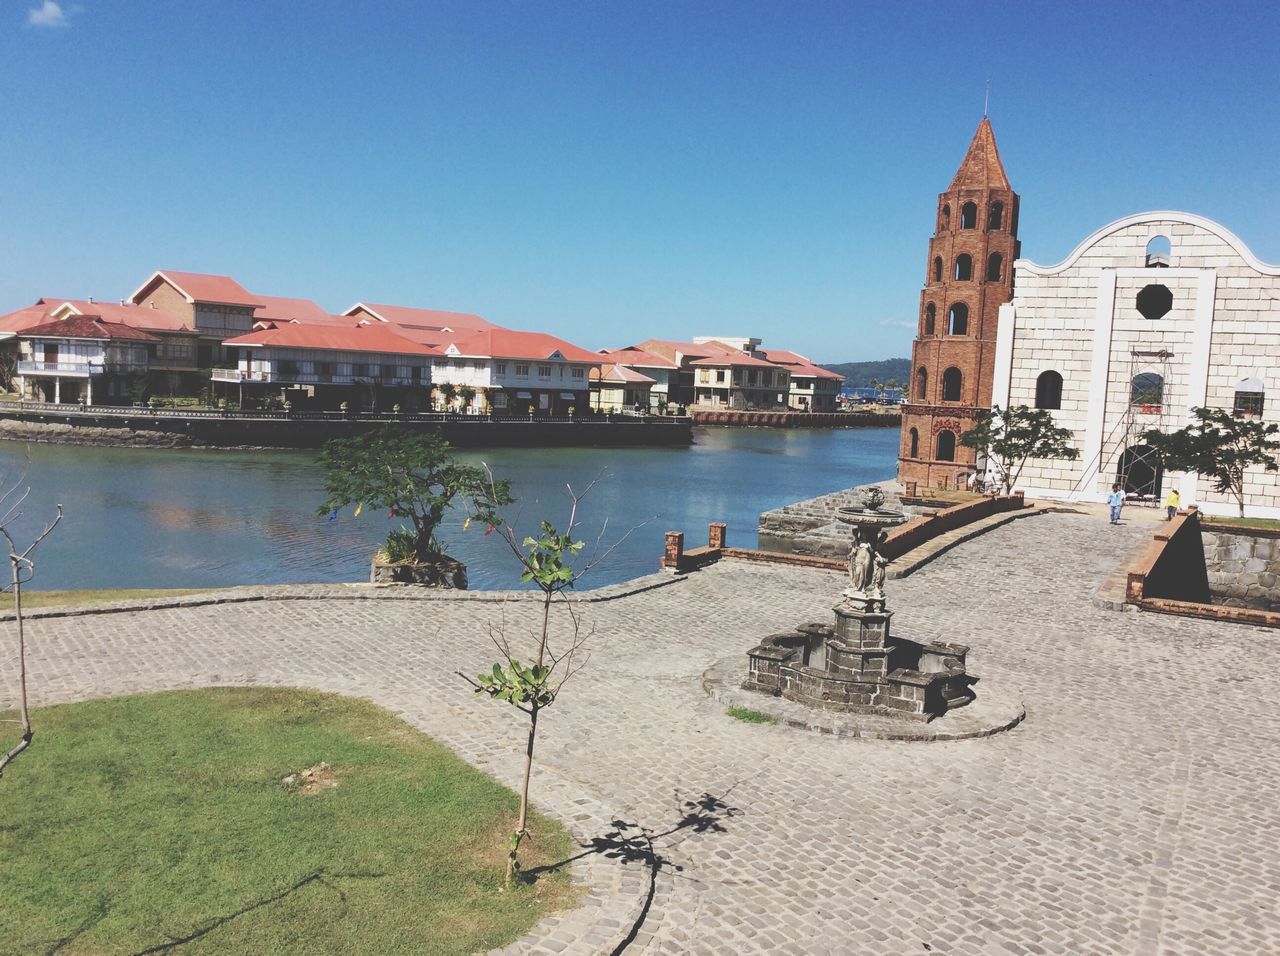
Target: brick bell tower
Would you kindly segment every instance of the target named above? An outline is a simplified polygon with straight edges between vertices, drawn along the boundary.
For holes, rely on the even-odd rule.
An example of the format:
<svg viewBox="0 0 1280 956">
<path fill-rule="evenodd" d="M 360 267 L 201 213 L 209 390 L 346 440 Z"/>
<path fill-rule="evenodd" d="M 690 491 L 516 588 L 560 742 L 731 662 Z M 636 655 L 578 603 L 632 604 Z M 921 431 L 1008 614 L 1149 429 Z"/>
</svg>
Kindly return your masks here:
<svg viewBox="0 0 1280 956">
<path fill-rule="evenodd" d="M 929 243 L 926 278 L 920 302 L 918 333 L 913 346 L 911 374 L 903 411 L 898 478 L 905 484 L 915 482 L 919 489 L 953 487 L 974 469 L 975 451 L 959 444 L 958 439 L 991 404 L 999 306 L 1012 300 L 1013 264 L 1020 250 L 1017 234 L 1019 202 L 1000 161 L 991 124 L 984 116 L 948 189 L 938 197 L 935 233 Z"/>
</svg>

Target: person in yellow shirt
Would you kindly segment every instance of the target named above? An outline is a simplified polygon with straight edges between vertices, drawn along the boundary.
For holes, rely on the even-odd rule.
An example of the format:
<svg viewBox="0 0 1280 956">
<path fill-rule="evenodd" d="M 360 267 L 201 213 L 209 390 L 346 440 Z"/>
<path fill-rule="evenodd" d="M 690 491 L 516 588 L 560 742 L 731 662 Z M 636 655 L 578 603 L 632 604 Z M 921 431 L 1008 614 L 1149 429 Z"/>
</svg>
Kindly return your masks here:
<svg viewBox="0 0 1280 956">
<path fill-rule="evenodd" d="M 1167 513 L 1167 520 L 1171 521 L 1176 514 L 1180 506 L 1180 495 L 1177 488 L 1171 488 L 1166 497 L 1165 502 Z"/>
</svg>

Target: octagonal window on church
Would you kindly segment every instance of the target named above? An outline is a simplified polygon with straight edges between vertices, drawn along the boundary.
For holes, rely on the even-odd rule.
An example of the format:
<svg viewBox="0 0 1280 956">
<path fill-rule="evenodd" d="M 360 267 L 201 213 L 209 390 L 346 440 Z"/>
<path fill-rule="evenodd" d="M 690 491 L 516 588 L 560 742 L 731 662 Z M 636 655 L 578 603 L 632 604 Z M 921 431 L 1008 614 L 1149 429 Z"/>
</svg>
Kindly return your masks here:
<svg viewBox="0 0 1280 956">
<path fill-rule="evenodd" d="M 1169 287 L 1159 284 L 1149 284 L 1139 291 L 1136 297 L 1136 307 L 1139 313 L 1148 320 L 1155 321 L 1165 317 L 1173 308 L 1173 295 Z"/>
</svg>

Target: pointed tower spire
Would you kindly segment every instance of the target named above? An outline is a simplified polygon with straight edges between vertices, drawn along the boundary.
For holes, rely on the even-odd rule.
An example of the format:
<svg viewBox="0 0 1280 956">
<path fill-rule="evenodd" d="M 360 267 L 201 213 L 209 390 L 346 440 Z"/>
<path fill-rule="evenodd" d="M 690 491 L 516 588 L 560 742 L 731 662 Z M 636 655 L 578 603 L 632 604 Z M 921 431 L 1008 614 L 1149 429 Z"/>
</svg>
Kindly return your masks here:
<svg viewBox="0 0 1280 956">
<path fill-rule="evenodd" d="M 950 185 L 949 191 L 966 188 L 1011 190 L 1010 183 L 1000 160 L 992 127 L 988 118 L 984 115 L 978 126 L 967 152 Z"/>
</svg>

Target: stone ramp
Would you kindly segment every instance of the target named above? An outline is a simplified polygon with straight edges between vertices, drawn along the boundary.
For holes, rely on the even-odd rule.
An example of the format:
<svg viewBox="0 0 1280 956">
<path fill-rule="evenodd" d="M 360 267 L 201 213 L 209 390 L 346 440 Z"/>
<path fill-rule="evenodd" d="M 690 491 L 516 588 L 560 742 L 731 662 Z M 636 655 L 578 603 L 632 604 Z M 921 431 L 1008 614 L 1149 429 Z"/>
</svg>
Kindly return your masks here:
<svg viewBox="0 0 1280 956">
<path fill-rule="evenodd" d="M 831 528 L 842 528 L 846 554 L 848 549 L 849 530 L 847 526 L 837 525 L 836 513 L 840 508 L 861 506 L 864 491 L 871 487 L 879 487 L 885 496 L 885 509 L 904 510 L 912 518 L 919 509 L 903 508 L 897 481 L 890 480 L 853 487 L 784 506 L 761 514 L 758 523 L 758 533 L 762 539 L 766 538 L 781 542 L 794 541 L 798 543 L 819 542 L 833 535 Z M 816 551 L 795 551 L 795 553 L 821 553 Z"/>
</svg>

